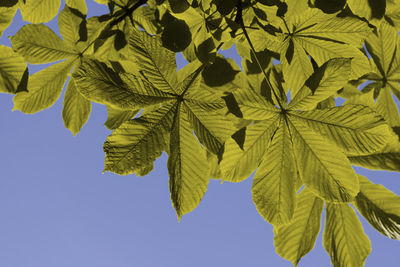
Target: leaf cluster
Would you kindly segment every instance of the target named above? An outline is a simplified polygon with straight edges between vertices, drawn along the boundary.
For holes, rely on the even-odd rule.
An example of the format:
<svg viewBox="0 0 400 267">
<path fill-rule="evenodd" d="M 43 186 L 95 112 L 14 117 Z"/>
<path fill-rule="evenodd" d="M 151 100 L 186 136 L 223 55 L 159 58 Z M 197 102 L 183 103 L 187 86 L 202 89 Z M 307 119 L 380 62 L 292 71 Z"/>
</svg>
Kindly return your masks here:
<svg viewBox="0 0 400 267">
<path fill-rule="evenodd" d="M 52 106 L 60 96 L 66 82 L 62 115 L 65 126 L 76 136 L 90 116 L 92 101 L 107 106 L 108 118 L 104 125 L 113 131 L 104 144 L 105 170 L 122 175 L 134 174 L 142 176 L 152 171 L 154 162 L 164 151 L 168 156 L 169 186 L 172 204 L 179 219 L 196 208 L 205 194 L 210 178 L 236 183 L 247 179 L 255 172 L 251 191 L 254 203 L 261 216 L 274 226 L 276 252 L 296 265 L 314 246 L 320 227 L 322 212 L 325 204 L 325 225 L 322 242 L 334 266 L 363 266 L 372 248 L 353 207 L 380 233 L 390 238 L 400 240 L 400 197 L 355 172 L 352 165 L 378 170 L 400 171 L 400 116 L 396 101 L 400 100 L 400 2 L 396 0 L 308 0 L 94 0 L 108 6 L 108 14 L 88 18 L 85 0 L 68 0 L 57 18 L 61 38 L 44 24 L 58 14 L 60 0 L 0 1 L 0 34 L 11 22 L 16 11 L 20 9 L 24 20 L 33 23 L 23 26 L 11 39 L 12 47 L 0 46 L 0 92 L 14 95 L 14 109 L 27 113 L 35 113 Z M 240 69 L 232 59 L 221 56 L 221 50 L 235 48 L 242 59 Z M 54 63 L 50 66 L 30 76 L 28 64 Z M 180 52 L 189 63 L 178 72 L 175 59 Z M 338 98 L 346 99 L 342 105 L 337 104 Z"/>
</svg>

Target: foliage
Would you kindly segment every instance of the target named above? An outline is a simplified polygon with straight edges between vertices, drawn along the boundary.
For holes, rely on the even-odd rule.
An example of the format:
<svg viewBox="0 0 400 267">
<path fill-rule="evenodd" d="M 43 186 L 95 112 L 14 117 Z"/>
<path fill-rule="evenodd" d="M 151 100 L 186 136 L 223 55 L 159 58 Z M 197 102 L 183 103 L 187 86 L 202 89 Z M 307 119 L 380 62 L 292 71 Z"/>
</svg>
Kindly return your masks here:
<svg viewBox="0 0 400 267">
<path fill-rule="evenodd" d="M 179 219 L 196 208 L 204 195 L 210 178 L 231 182 L 244 181 L 255 171 L 252 189 L 253 200 L 260 215 L 274 226 L 276 253 L 296 265 L 312 249 L 319 231 L 324 203 L 326 214 L 323 242 L 334 266 L 362 266 L 371 250 L 371 245 L 352 206 L 380 233 L 390 238 L 400 240 L 400 197 L 354 172 L 352 165 L 381 170 L 400 171 L 400 115 L 394 98 L 400 99 L 400 2 L 396 0 L 367 1 L 363 0 L 284 0 L 240 0 L 232 1 L 208 0 L 95 0 L 109 7 L 109 14 L 88 18 L 85 0 L 68 0 L 58 16 L 58 24 L 62 39 L 43 23 L 49 21 L 58 14 L 60 0 L 15 0 L 0 2 L 0 34 L 11 23 L 16 10 L 20 9 L 24 20 L 33 23 L 24 26 L 11 38 L 12 48 L 0 45 L 0 92 L 14 94 L 14 109 L 27 113 L 35 113 L 52 106 L 59 97 L 67 80 L 62 116 L 66 127 L 75 135 L 79 132 L 90 116 L 92 102 L 106 105 L 109 117 L 104 125 L 113 131 L 104 144 L 105 170 L 122 175 L 132 174 L 145 175 L 152 171 L 154 161 L 165 151 L 168 155 L 169 184 L 172 203 Z M 231 59 L 225 58 L 218 52 L 235 47 L 242 59 L 242 69 Z M 51 63 L 56 63 L 30 76 L 28 64 Z M 181 52 L 189 63 L 178 72 L 175 61 L 176 54 Z M 336 97 L 347 99 L 343 105 L 336 105 Z"/>
</svg>

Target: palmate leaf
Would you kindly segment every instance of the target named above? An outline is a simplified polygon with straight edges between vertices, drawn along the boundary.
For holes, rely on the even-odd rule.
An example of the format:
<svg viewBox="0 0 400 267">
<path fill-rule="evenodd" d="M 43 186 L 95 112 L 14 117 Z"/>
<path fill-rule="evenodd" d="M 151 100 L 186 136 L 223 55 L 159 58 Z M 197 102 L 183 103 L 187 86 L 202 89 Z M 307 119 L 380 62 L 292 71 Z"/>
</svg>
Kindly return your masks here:
<svg viewBox="0 0 400 267">
<path fill-rule="evenodd" d="M 398 109 L 396 104 L 394 101 L 392 94 L 400 100 L 400 89 L 399 85 L 400 77 L 400 38 L 397 36 L 398 32 L 386 22 L 382 22 L 374 33 L 368 36 L 366 40 L 366 47 L 371 56 L 371 67 L 364 67 L 370 69 L 370 73 L 366 76 L 359 79 L 364 82 L 365 78 L 373 82 L 369 88 L 374 89 L 377 95 L 376 109 L 385 119 L 392 126 L 400 126 L 400 118 Z M 363 90 L 366 91 L 367 87 Z"/>
<path fill-rule="evenodd" d="M 364 232 L 360 221 L 359 221 L 355 212 L 348 204 L 334 204 L 326 203 L 326 219 L 323 237 L 323 244 L 331 259 L 331 261 L 334 267 L 350 266 L 353 267 L 363 267 L 365 260 L 371 251 L 371 245 L 370 241 Z"/>
<path fill-rule="evenodd" d="M 353 58 L 351 77 L 357 78 L 366 73 L 364 69 L 363 65 L 368 65 L 367 57 L 358 50 L 361 46 L 363 39 L 372 31 L 366 23 L 358 19 L 351 17 L 338 17 L 334 15 L 328 15 L 317 9 L 309 9 L 301 14 L 294 16 L 287 17 L 286 25 L 282 22 L 279 26 L 283 33 L 274 37 L 266 33 L 264 38 L 268 38 L 281 43 L 280 45 L 274 45 L 279 48 L 276 52 L 280 53 L 280 58 L 283 65 L 284 76 L 289 88 L 292 89 L 292 96 L 294 96 L 309 76 L 313 71 L 311 63 L 308 58 L 307 53 L 316 61 L 319 66 L 333 58 Z M 264 46 L 263 48 L 271 49 L 271 47 Z"/>
<path fill-rule="evenodd" d="M 303 183 L 316 194 L 329 201 L 338 202 L 347 202 L 352 201 L 359 191 L 358 179 L 347 157 L 338 147 L 349 142 L 365 142 L 363 134 L 368 136 L 369 142 L 368 146 L 361 143 L 352 144 L 352 152 L 376 151 L 385 145 L 385 137 L 393 137 L 387 126 L 382 125 L 382 129 L 387 129 L 387 133 L 380 134 L 381 117 L 365 106 L 361 110 L 358 106 L 340 107 L 336 110 L 329 108 L 306 111 L 295 110 L 301 105 L 303 98 L 307 103 L 306 107 L 314 107 L 320 102 L 335 94 L 336 90 L 345 83 L 348 79 L 340 79 L 341 82 L 334 82 L 323 76 L 324 73 L 330 74 L 336 77 L 349 69 L 348 60 L 334 59 L 322 67 L 321 75 L 317 75 L 307 82 L 313 90 L 306 86 L 293 100 L 294 104 L 290 103 L 286 109 L 279 109 L 262 99 L 263 97 L 251 91 L 244 93 L 240 90 L 232 93 L 244 119 L 254 119 L 253 114 L 265 114 L 263 120 L 243 128 L 225 143 L 225 149 L 221 165 L 224 180 L 237 182 L 243 180 L 258 167 L 257 173 L 269 173 L 269 167 L 259 165 L 262 158 L 268 154 L 268 146 L 276 137 L 276 132 L 287 123 L 289 132 L 286 136 L 293 145 L 293 151 L 296 164 L 296 174 L 298 170 Z M 353 122 L 353 127 L 359 131 L 358 138 L 354 138 L 348 134 L 342 137 L 347 126 L 349 131 Z M 364 117 L 375 125 L 366 125 L 366 132 L 359 128 Z M 350 116 L 348 120 L 335 119 L 334 113 Z M 309 118 L 301 118 L 298 114 L 309 114 Z M 369 136 L 367 131 L 375 132 L 377 136 Z M 275 180 L 281 179 L 277 170 Z M 321 118 L 328 116 L 333 115 L 325 121 Z M 334 153 L 335 157 L 330 156 Z"/>
<path fill-rule="evenodd" d="M 292 262 L 294 266 L 297 266 L 302 257 L 312 250 L 320 230 L 321 218 L 323 207 L 323 200 L 316 196 L 309 190 L 305 187 L 297 197 L 297 205 L 295 209 L 293 218 L 291 222 L 285 225 L 278 226 L 274 226 L 274 234 L 275 232 L 274 243 L 276 248 L 276 252 L 282 257 Z"/>
<path fill-rule="evenodd" d="M 134 173 L 143 176 L 152 170 L 154 160 L 159 157 L 165 149 L 168 154 L 168 168 L 170 176 L 171 199 L 179 219 L 185 214 L 193 210 L 199 203 L 206 190 L 211 170 L 207 159 L 205 147 L 216 154 L 220 151 L 226 138 L 230 136 L 234 131 L 233 123 L 226 119 L 223 114 L 227 111 L 222 96 L 224 92 L 218 91 L 211 92 L 211 88 L 206 89 L 201 74 L 201 63 L 194 61 L 176 73 L 175 60 L 172 56 L 171 52 L 162 47 L 159 38 L 150 36 L 145 33 L 135 31 L 130 39 L 130 49 L 139 53 L 135 64 L 124 64 L 135 68 L 126 72 L 120 68 L 117 72 L 106 64 L 95 60 L 85 60 L 73 74 L 73 78 L 82 94 L 90 100 L 107 105 L 113 117 L 108 120 L 112 127 L 128 118 L 133 110 L 145 109 L 142 116 L 123 122 L 107 139 L 104 148 L 106 154 L 105 167 L 104 171 L 109 171 L 123 175 Z"/>
<path fill-rule="evenodd" d="M 360 186 L 360 191 L 355 200 L 356 207 L 364 218 L 377 230 L 382 234 L 390 238 L 400 240 L 400 197 L 390 191 L 381 185 L 374 184 L 364 177 L 359 174 Z"/>
<path fill-rule="evenodd" d="M 24 57 L 27 62 L 34 64 L 39 64 L 52 62 L 67 59 L 63 63 L 58 63 L 31 76 L 28 85 L 28 92 L 22 92 L 17 95 L 14 100 L 15 105 L 14 108 L 27 113 L 35 113 L 51 106 L 59 97 L 65 82 L 72 69 L 79 64 L 82 54 L 89 44 L 84 45 L 82 38 L 85 34 L 85 30 L 81 27 L 85 21 L 85 16 L 77 10 L 72 9 L 66 5 L 60 14 L 58 22 L 61 34 L 64 35 L 65 41 L 60 38 L 49 28 L 43 24 L 31 25 L 25 25 L 11 38 L 11 42 L 15 50 Z M 63 109 L 63 118 L 65 126 L 75 135 L 87 120 L 90 113 L 90 103 L 77 91 L 73 89 L 75 85 L 70 85 L 67 90 L 66 97 Z M 75 3 L 75 7 L 83 7 L 84 2 L 75 0 L 68 2 Z"/>
<path fill-rule="evenodd" d="M 27 69 L 27 65 L 21 56 L 15 53 L 11 48 L 4 46 L 0 45 L 0 93 L 8 93 L 12 94 L 16 93 L 19 85 L 24 74 Z"/>
</svg>

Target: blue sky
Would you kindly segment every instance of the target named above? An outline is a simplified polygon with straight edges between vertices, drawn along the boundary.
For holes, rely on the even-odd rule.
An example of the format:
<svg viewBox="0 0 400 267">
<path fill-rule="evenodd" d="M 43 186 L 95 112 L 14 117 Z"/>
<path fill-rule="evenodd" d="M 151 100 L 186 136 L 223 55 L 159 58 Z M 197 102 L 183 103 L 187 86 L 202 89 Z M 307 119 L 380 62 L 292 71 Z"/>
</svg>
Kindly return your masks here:
<svg viewBox="0 0 400 267">
<path fill-rule="evenodd" d="M 0 148 L 0 266 L 9 267 L 137 267 L 178 267 L 257 266 L 290 267 L 291 263 L 279 257 L 274 251 L 272 227 L 259 216 L 251 200 L 250 190 L 252 178 L 238 184 L 223 183 L 212 180 L 201 204 L 192 213 L 185 215 L 179 224 L 170 202 L 165 154 L 156 162 L 154 171 L 146 177 L 120 176 L 109 173 L 101 174 L 104 162 L 103 143 L 110 132 L 103 125 L 107 116 L 105 107 L 95 104 L 89 121 L 76 137 L 64 128 L 61 115 L 62 98 L 51 108 L 33 115 L 22 114 L 18 111 L 12 112 L 12 95 L 0 94 Z M 366 232 L 372 241 L 373 251 L 367 260 L 366 266 L 398 266 L 399 242 L 386 238 L 375 231 L 363 221 Z M 400 195 L 400 175 L 396 173 L 373 171 L 356 168 L 357 172 L 366 176 L 376 183 L 382 184 Z M 321 245 L 322 231 L 317 241 L 316 248 L 299 262 L 301 267 L 313 267 L 330 266 L 328 256 Z M 19 12 L 13 24 L 2 36 L 0 44 L 9 45 L 7 37 L 15 34 L 22 24 Z M 88 0 L 89 15 L 106 13 L 107 8 Z M 56 31 L 56 19 L 47 24 Z M 235 57 L 231 50 L 223 55 Z M 40 69 L 36 65 L 30 73 Z"/>
</svg>

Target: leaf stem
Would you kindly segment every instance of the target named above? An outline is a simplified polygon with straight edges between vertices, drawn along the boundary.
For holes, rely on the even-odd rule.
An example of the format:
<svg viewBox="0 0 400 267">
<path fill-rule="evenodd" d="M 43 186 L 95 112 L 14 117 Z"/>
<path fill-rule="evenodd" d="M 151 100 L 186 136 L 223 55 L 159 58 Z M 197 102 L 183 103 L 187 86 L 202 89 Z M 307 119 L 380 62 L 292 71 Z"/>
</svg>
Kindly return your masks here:
<svg viewBox="0 0 400 267">
<path fill-rule="evenodd" d="M 269 80 L 268 76 L 266 73 L 259 60 L 254 47 L 249 37 L 245 26 L 244 23 L 242 15 L 242 1 L 240 0 L 237 5 L 238 11 L 237 9 L 237 14 L 236 21 L 239 22 L 241 28 L 244 34 L 253 54 L 256 61 L 265 78 L 266 81 L 271 90 L 274 95 L 277 102 L 281 110 L 284 110 L 283 106 L 281 103 L 280 99 L 274 89 L 274 88 Z"/>
</svg>

